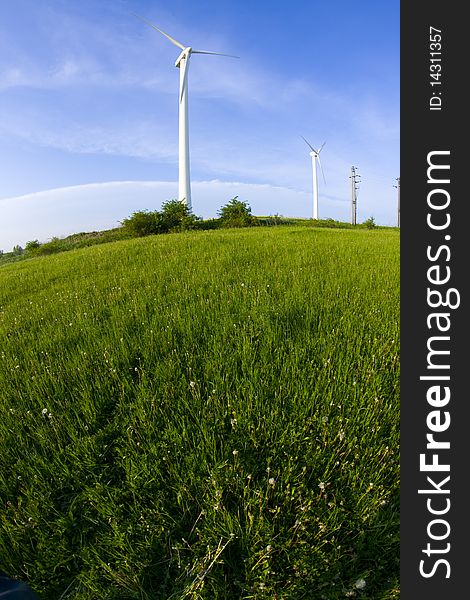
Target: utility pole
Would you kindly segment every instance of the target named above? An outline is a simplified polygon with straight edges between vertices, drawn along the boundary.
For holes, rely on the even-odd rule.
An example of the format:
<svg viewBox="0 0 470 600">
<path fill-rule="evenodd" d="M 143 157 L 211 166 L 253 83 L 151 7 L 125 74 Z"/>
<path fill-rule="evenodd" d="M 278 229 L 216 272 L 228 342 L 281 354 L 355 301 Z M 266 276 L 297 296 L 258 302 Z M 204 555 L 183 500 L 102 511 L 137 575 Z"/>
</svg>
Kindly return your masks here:
<svg viewBox="0 0 470 600">
<path fill-rule="evenodd" d="M 396 178 L 397 184 L 392 187 L 398 188 L 397 189 L 397 226 L 400 227 L 400 177 Z"/>
<path fill-rule="evenodd" d="M 357 220 L 357 189 L 360 187 L 357 185 L 360 181 L 360 175 L 358 175 L 356 171 L 356 167 L 352 166 L 351 169 L 351 175 L 350 177 L 352 186 L 351 189 L 352 194 L 351 217 L 351 223 L 356 226 Z"/>
</svg>

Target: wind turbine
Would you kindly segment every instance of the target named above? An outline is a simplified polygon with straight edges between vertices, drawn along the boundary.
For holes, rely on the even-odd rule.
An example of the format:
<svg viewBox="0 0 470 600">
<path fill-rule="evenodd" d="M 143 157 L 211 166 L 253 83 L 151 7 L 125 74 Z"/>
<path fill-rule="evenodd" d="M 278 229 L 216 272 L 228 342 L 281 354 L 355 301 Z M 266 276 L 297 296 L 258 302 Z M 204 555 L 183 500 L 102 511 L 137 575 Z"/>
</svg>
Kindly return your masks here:
<svg viewBox="0 0 470 600">
<path fill-rule="evenodd" d="M 234 58 L 240 58 L 232 55 L 209 51 L 194 49 L 181 43 L 150 22 L 134 13 L 132 14 L 160 33 L 176 46 L 182 50 L 175 63 L 175 66 L 180 69 L 179 102 L 179 180 L 178 199 L 187 205 L 188 209 L 192 210 L 191 198 L 190 175 L 189 144 L 188 115 L 188 80 L 189 62 L 191 54 L 204 54 L 224 56 L 228 56 Z"/>
<path fill-rule="evenodd" d="M 304 140 L 311 150 L 310 155 L 312 158 L 313 186 L 313 219 L 318 219 L 318 192 L 317 169 L 316 163 L 318 159 L 318 161 L 323 178 L 326 185 L 326 181 L 322 167 L 319 155 L 326 142 L 323 143 L 317 151 L 303 136 L 301 136 Z"/>
</svg>

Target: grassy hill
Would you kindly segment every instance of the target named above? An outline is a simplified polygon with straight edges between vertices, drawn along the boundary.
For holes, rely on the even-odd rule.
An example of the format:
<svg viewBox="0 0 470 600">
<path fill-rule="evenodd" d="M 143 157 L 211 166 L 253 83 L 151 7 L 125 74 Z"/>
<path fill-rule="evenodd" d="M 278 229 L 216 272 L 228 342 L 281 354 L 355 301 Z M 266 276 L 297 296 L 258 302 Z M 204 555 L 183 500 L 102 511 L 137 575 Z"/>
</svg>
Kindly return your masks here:
<svg viewBox="0 0 470 600">
<path fill-rule="evenodd" d="M 397 230 L 325 229 L 289 225 L 235 230 L 201 231 L 120 241 L 6 264 L 0 270 L 0 451 L 4 467 L 0 475 L 0 568 L 24 580 L 44 599 L 277 599 L 281 600 L 358 598 L 380 600 L 398 598 L 399 562 L 399 234 Z"/>
</svg>

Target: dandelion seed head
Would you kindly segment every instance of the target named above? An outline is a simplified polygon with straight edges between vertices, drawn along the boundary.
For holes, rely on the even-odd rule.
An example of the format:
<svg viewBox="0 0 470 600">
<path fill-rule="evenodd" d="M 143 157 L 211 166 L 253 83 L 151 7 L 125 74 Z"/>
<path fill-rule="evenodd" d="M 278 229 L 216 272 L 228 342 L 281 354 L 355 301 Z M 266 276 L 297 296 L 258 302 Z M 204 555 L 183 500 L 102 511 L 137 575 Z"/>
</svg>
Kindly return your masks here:
<svg viewBox="0 0 470 600">
<path fill-rule="evenodd" d="M 358 589 L 364 589 L 366 586 L 366 582 L 364 579 L 360 578 L 355 583 L 355 587 Z"/>
</svg>

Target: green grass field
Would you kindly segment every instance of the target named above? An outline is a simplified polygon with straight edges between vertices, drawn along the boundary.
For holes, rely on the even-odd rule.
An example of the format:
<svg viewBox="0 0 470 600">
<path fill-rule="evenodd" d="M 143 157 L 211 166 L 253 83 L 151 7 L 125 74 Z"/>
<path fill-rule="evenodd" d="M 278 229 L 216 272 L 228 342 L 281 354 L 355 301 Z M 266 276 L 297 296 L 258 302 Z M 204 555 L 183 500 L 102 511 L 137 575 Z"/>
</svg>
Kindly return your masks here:
<svg viewBox="0 0 470 600">
<path fill-rule="evenodd" d="M 302 225 L 184 233 L 122 241 L 8 264 L 0 268 L 0 452 L 3 467 L 0 476 L 0 569 L 27 582 L 43 600 L 128 599 L 163 600 L 206 599 L 333 600 L 347 598 L 386 600 L 399 598 L 399 234 L 397 230 L 314 229 Z"/>
</svg>

